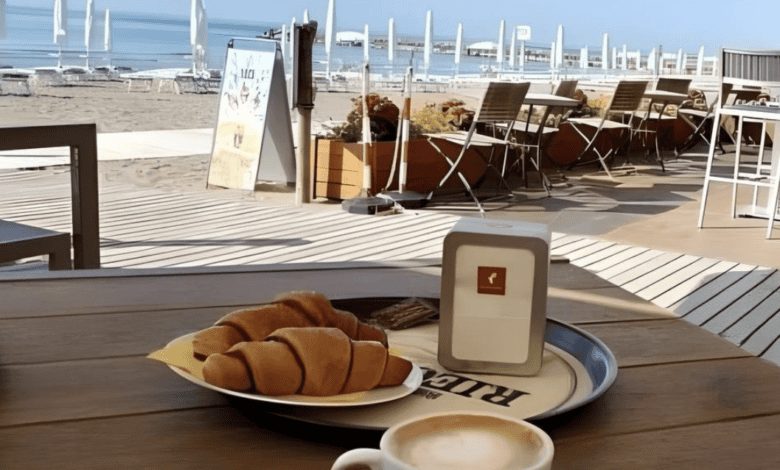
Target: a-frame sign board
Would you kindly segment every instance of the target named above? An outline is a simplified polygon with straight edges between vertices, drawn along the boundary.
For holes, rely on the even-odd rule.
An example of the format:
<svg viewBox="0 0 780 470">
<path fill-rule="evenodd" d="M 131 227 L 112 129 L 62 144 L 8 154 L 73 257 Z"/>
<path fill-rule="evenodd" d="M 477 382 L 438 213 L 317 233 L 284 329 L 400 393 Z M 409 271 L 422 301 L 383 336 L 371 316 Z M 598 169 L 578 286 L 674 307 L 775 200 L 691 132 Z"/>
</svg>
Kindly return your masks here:
<svg viewBox="0 0 780 470">
<path fill-rule="evenodd" d="M 225 67 L 222 80 L 217 122 L 213 143 L 207 183 L 211 186 L 254 191 L 256 182 L 261 181 L 290 184 L 295 182 L 296 174 L 293 136 L 282 54 L 277 41 L 263 39 L 235 38 L 228 43 Z"/>
</svg>

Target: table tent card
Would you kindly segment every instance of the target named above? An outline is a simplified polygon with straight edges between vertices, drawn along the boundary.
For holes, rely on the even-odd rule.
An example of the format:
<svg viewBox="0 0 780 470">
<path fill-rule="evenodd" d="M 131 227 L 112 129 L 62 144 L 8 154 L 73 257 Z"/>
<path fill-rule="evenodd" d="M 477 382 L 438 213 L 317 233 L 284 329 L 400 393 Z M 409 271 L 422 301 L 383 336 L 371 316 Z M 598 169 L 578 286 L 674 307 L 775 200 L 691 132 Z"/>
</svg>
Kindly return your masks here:
<svg viewBox="0 0 780 470">
<path fill-rule="evenodd" d="M 295 161 L 293 136 L 282 54 L 278 41 L 261 39 L 233 38 L 228 45 L 218 111 L 218 120 L 214 136 L 212 154 L 208 175 L 207 185 L 253 191 L 258 180 L 269 182 L 288 184 L 295 182 Z"/>
</svg>

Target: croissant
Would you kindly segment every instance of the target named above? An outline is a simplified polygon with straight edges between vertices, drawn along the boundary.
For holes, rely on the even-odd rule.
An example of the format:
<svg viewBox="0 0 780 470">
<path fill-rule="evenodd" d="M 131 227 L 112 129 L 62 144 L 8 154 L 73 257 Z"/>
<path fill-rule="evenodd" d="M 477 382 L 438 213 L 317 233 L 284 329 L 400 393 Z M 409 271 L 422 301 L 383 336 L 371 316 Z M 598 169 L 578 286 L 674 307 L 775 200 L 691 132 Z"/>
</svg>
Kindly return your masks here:
<svg viewBox="0 0 780 470">
<path fill-rule="evenodd" d="M 313 396 L 328 396 L 369 390 L 380 387 L 401 385 L 412 370 L 412 364 L 405 359 L 389 354 L 385 346 L 373 341 L 354 341 L 338 328 L 309 327 L 305 328 L 282 328 L 275 331 L 263 341 L 240 342 L 223 354 L 212 354 L 205 361 L 203 371 L 205 381 L 219 387 L 236 391 L 254 391 L 263 395 L 275 396 L 294 394 Z"/>
<path fill-rule="evenodd" d="M 387 338 L 384 331 L 361 322 L 351 313 L 333 309 L 331 303 L 324 295 L 313 292 L 291 292 L 280 297 L 272 304 L 260 307 L 233 312 L 217 322 L 214 326 L 198 332 L 193 339 L 194 356 L 202 360 L 214 353 L 224 353 L 234 345 L 243 341 L 262 341 L 275 330 L 286 327 L 335 327 L 344 332 L 352 340 L 377 341 L 387 347 Z"/>
</svg>

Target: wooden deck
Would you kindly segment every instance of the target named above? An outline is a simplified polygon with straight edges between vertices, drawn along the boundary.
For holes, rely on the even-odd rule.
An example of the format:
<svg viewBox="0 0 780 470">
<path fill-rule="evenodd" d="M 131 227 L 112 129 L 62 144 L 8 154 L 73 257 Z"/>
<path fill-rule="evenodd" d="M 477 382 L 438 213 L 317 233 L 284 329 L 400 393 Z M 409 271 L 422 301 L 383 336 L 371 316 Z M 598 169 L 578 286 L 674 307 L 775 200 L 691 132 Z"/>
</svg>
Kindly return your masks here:
<svg viewBox="0 0 780 470">
<path fill-rule="evenodd" d="M 440 261 L 443 237 L 460 217 L 431 211 L 412 211 L 390 216 L 363 216 L 346 213 L 338 206 L 298 207 L 275 205 L 254 199 L 221 197 L 211 192 L 180 193 L 101 183 L 100 194 L 101 267 L 130 269 L 151 268 L 240 266 L 276 263 L 308 263 L 358 261 L 402 261 L 419 260 Z M 661 307 L 671 310 L 689 322 L 721 336 L 754 354 L 780 365 L 780 272 L 775 269 L 603 241 L 595 238 L 555 233 L 552 254 L 567 257 L 571 262 Z M 61 174 L 50 175 L 42 185 L 39 172 L 0 172 L 0 218 L 56 231 L 70 231 L 70 200 L 68 175 L 63 169 Z M 0 267 L 0 273 L 23 269 L 42 269 L 43 263 Z"/>
</svg>

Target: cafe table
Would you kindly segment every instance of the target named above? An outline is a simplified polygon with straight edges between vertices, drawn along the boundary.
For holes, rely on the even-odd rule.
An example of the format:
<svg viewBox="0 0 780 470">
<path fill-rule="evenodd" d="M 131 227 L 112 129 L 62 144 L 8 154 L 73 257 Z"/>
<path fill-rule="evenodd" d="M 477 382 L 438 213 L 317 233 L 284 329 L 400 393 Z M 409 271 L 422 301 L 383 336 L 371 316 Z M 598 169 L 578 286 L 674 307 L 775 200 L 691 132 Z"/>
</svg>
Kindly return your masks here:
<svg viewBox="0 0 780 470">
<path fill-rule="evenodd" d="M 529 106 L 526 123 L 518 122 L 517 129 L 522 129 L 527 133 L 531 133 L 531 120 L 534 106 L 546 106 L 547 108 L 535 133 L 532 146 L 535 146 L 537 150 L 537 160 L 529 159 L 539 173 L 543 185 L 549 196 L 552 184 L 547 176 L 542 169 L 542 158 L 544 154 L 543 141 L 545 127 L 547 118 L 552 108 L 558 107 L 575 108 L 581 104 L 579 100 L 547 93 L 527 93 L 524 100 L 523 104 Z M 525 187 L 528 187 L 527 177 L 524 165 L 522 174 L 524 181 Z"/>
<path fill-rule="evenodd" d="M 662 169 L 665 170 L 659 147 L 658 134 L 660 130 L 664 112 L 669 105 L 678 105 L 689 98 L 686 93 L 680 93 L 662 90 L 646 90 L 642 98 L 649 99 L 648 109 L 638 125 L 633 132 L 653 133 L 657 160 Z M 655 117 L 653 117 L 653 105 L 660 102 L 661 108 Z M 648 122 L 655 122 L 655 130 L 648 130 Z"/>
<path fill-rule="evenodd" d="M 355 447 L 377 447 L 381 432 L 325 426 L 272 414 L 259 402 L 228 397 L 185 380 L 163 364 L 145 357 L 178 336 L 207 327 L 229 311 L 272 300 L 277 294 L 292 290 L 318 290 L 333 299 L 415 296 L 429 298 L 439 297 L 441 267 L 435 263 L 359 263 L 272 265 L 250 268 L 57 271 L 3 275 L 0 285 L 0 469 L 155 469 L 328 469 L 340 454 Z M 535 422 L 555 440 L 555 469 L 780 469 L 780 369 L 568 262 L 552 262 L 549 273 L 548 316 L 577 327 L 599 338 L 615 355 L 619 368 L 615 382 L 602 396 L 571 411 Z"/>
</svg>

